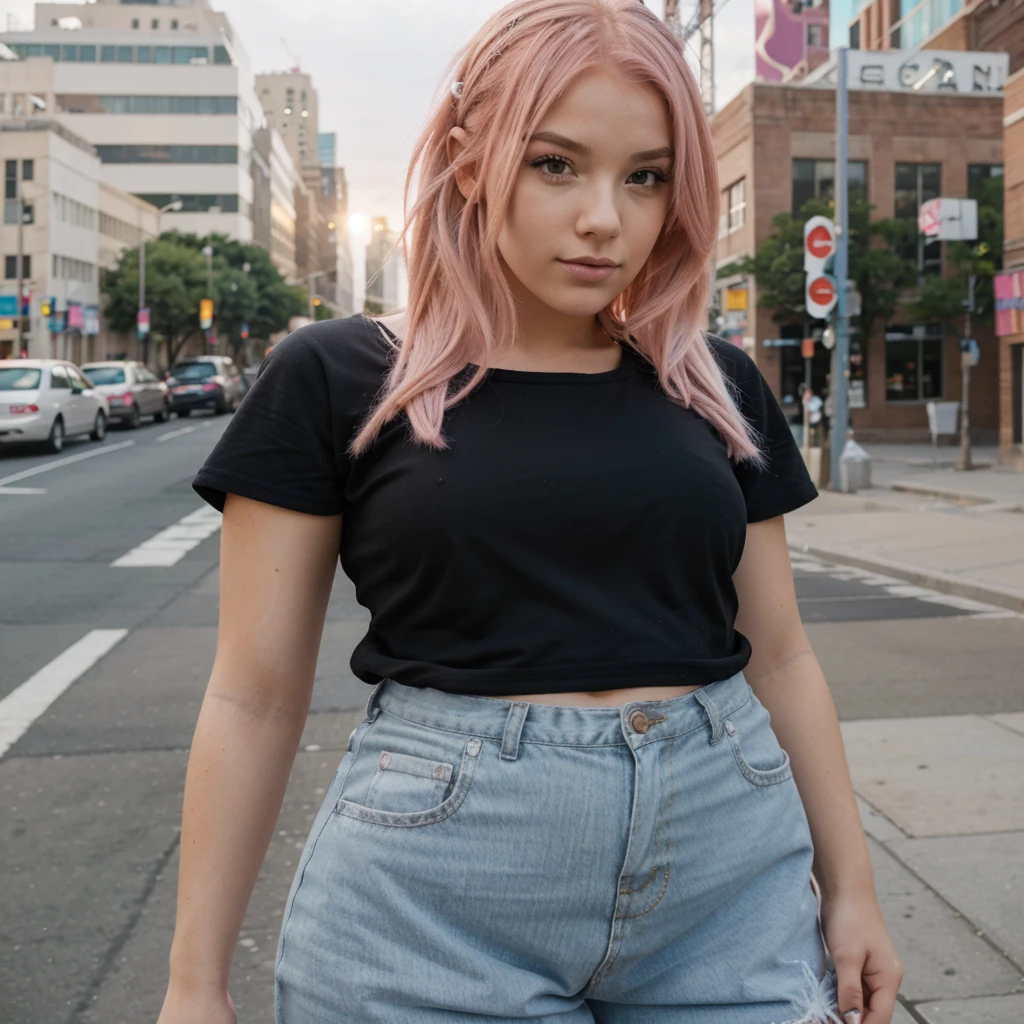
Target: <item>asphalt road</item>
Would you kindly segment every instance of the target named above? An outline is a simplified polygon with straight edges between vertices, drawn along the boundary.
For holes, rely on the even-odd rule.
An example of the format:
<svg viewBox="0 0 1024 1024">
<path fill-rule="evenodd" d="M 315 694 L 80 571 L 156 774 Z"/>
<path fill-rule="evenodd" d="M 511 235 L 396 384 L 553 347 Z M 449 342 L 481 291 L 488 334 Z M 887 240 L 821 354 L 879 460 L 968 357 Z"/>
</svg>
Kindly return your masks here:
<svg viewBox="0 0 1024 1024">
<path fill-rule="evenodd" d="M 219 532 L 189 482 L 229 419 L 198 416 L 131 432 L 112 430 L 105 442 L 71 442 L 60 456 L 0 452 L 0 702 L 31 678 L 64 691 L 24 729 L 0 722 L 0 750 L 5 733 L 13 742 L 0 759 L 0 1019 L 23 1024 L 154 1021 L 162 998 L 172 926 L 182 783 L 191 735 L 217 641 Z M 1024 710 L 1020 665 L 1024 650 L 1024 618 L 800 558 L 795 571 L 802 611 L 843 719 L 864 719 Z M 238 947 L 231 988 L 243 1022 L 271 1021 L 273 956 L 281 909 L 308 826 L 369 692 L 348 670 L 348 656 L 368 621 L 347 579 L 338 572 L 320 655 L 313 707 L 276 835 L 255 892 Z"/>
</svg>

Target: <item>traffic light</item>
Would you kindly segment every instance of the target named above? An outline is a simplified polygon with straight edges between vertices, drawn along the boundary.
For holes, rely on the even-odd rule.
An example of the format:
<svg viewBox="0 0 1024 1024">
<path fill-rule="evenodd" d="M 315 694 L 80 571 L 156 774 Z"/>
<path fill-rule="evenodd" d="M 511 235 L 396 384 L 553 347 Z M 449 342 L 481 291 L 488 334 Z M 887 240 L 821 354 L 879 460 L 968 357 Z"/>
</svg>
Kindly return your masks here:
<svg viewBox="0 0 1024 1024">
<path fill-rule="evenodd" d="M 40 310 L 41 317 L 49 317 L 55 304 L 54 300 L 48 296 L 41 299 Z"/>
<path fill-rule="evenodd" d="M 312 306 L 316 307 L 320 306 L 322 300 L 318 297 L 314 297 L 312 301 Z"/>
</svg>

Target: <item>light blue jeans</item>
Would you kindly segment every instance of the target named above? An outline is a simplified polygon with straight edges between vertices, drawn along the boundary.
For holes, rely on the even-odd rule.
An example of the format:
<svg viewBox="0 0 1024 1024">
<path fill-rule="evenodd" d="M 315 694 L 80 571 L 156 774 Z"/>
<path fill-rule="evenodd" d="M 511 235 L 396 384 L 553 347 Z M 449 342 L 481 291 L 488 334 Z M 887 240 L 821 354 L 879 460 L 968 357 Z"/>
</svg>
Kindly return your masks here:
<svg viewBox="0 0 1024 1024">
<path fill-rule="evenodd" d="M 454 695 L 384 680 L 370 693 L 366 717 L 353 732 L 303 852 L 285 911 L 276 966 L 277 1024 L 426 1024 L 521 1021 L 573 1024 L 843 1024 L 835 1013 L 835 977 L 824 950 L 811 880 L 812 841 L 788 760 L 746 678 L 741 673 L 681 697 L 605 708 L 583 708 Z"/>
</svg>

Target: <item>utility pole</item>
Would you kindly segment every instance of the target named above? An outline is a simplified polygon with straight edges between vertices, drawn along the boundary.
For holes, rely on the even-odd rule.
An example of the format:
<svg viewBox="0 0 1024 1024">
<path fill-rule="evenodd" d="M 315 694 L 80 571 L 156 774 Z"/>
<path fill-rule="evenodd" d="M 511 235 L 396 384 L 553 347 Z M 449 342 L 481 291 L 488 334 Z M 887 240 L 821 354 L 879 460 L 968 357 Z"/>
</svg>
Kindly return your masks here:
<svg viewBox="0 0 1024 1024">
<path fill-rule="evenodd" d="M 960 454 L 956 469 L 963 471 L 973 470 L 970 430 L 969 409 L 969 394 L 971 370 L 973 354 L 965 348 L 961 348 L 962 390 L 960 412 Z M 965 311 L 965 343 L 971 339 L 972 315 L 975 308 L 975 290 L 976 278 L 972 259 L 971 270 L 968 281 L 968 298 L 964 301 Z"/>
<path fill-rule="evenodd" d="M 23 305 L 24 281 L 24 209 L 21 174 L 15 161 L 16 193 L 16 205 L 18 221 L 17 262 L 17 322 L 18 356 L 20 359 L 25 351 Z"/>
<path fill-rule="evenodd" d="M 833 352 L 831 375 L 831 387 L 833 412 L 830 435 L 830 478 L 832 490 L 841 488 L 840 462 L 847 440 L 849 420 L 848 398 L 849 340 L 847 305 L 848 249 L 849 235 L 848 172 L 848 114 L 847 47 L 838 49 L 836 97 L 837 101 L 837 145 L 835 179 L 836 205 L 836 250 L 834 260 L 834 274 L 837 284 L 837 301 L 835 309 L 835 346 Z"/>
<path fill-rule="evenodd" d="M 684 45 L 689 41 L 691 37 L 699 32 L 700 86 L 705 113 L 710 117 L 715 109 L 713 33 L 714 0 L 697 0 L 697 10 L 684 28 L 680 19 L 679 0 L 665 0 L 665 23 Z"/>
</svg>

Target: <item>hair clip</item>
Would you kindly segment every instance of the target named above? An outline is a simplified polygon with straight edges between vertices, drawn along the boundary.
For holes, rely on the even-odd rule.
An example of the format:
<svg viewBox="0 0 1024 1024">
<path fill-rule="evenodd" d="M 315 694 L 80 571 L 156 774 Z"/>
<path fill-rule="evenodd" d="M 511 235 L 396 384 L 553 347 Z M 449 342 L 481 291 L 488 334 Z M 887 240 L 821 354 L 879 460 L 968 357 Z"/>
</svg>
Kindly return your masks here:
<svg viewBox="0 0 1024 1024">
<path fill-rule="evenodd" d="M 460 81 L 451 83 L 450 90 L 453 96 L 457 99 L 462 99 L 464 83 Z"/>
</svg>

